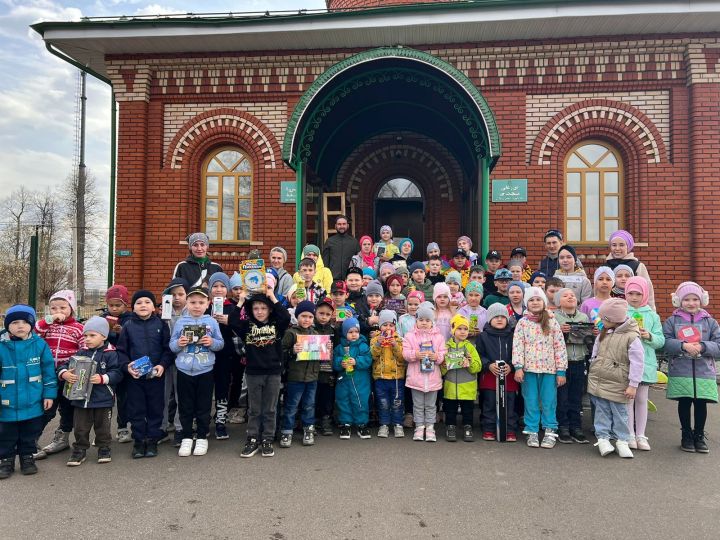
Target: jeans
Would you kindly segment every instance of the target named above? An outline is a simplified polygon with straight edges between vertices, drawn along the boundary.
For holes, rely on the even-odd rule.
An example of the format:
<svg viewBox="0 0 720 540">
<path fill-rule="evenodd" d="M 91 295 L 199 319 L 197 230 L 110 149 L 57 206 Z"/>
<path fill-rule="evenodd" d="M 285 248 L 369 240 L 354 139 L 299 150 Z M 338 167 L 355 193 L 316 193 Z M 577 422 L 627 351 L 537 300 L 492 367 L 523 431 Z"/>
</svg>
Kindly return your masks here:
<svg viewBox="0 0 720 540">
<path fill-rule="evenodd" d="M 253 375 L 245 373 L 248 391 L 248 410 L 247 437 L 256 439 L 260 436 L 262 428 L 262 439 L 272 441 L 275 436 L 277 404 L 281 385 L 281 374 L 265 374 Z"/>
<path fill-rule="evenodd" d="M 436 404 L 438 391 L 424 392 L 420 390 L 412 389 L 413 407 L 413 418 L 416 426 L 424 425 L 427 426 L 432 426 L 435 424 L 437 411 Z"/>
<path fill-rule="evenodd" d="M 524 416 L 526 433 L 538 433 L 541 419 L 543 428 L 556 430 L 558 426 L 556 416 L 557 392 L 556 375 L 544 373 L 526 373 L 522 387 L 522 394 L 525 401 Z"/>
<path fill-rule="evenodd" d="M 405 392 L 404 379 L 377 379 L 375 382 L 375 392 L 376 404 L 378 411 L 379 423 L 382 425 L 401 425 L 403 420 L 404 408 L 404 394 Z"/>
<path fill-rule="evenodd" d="M 284 434 L 292 434 L 294 428 L 296 416 L 300 408 L 302 424 L 304 428 L 311 426 L 315 424 L 315 398 L 318 385 L 317 381 L 312 382 L 286 382 L 287 392 L 286 397 L 281 418 L 281 432 Z"/>
<path fill-rule="evenodd" d="M 568 367 L 566 373 L 566 384 L 557 389 L 557 419 L 559 428 L 580 429 L 582 424 L 581 420 L 582 398 L 585 381 L 585 362 L 568 362 Z"/>
<path fill-rule="evenodd" d="M 192 376 L 177 370 L 177 384 L 178 392 L 177 397 L 180 420 L 182 428 L 183 438 L 192 438 L 193 429 L 193 420 L 196 420 L 196 431 L 198 439 L 206 439 L 209 433 L 209 426 L 211 414 L 214 379 L 212 371 Z"/>
<path fill-rule="evenodd" d="M 111 430 L 112 408 L 108 407 L 100 408 L 88 408 L 74 407 L 74 435 L 75 441 L 73 448 L 85 450 L 90 449 L 90 430 L 94 428 L 95 436 L 95 444 L 98 449 L 103 448 L 109 448 L 112 439 L 111 434 Z"/>
<path fill-rule="evenodd" d="M 15 459 L 15 456 L 31 455 L 37 451 L 36 440 L 40 437 L 44 424 L 44 417 L 41 415 L 34 418 L 17 422 L 0 422 L 0 459 Z M 7 495 L 10 496 L 8 490 Z"/>
<path fill-rule="evenodd" d="M 495 432 L 497 428 L 496 401 L 496 392 L 493 390 L 483 390 L 481 393 L 482 405 L 481 428 L 483 432 Z M 517 433 L 519 425 L 519 419 L 516 410 L 516 401 L 517 393 L 513 391 L 505 391 L 505 404 L 507 423 L 507 432 Z"/>
<path fill-rule="evenodd" d="M 615 402 L 602 398 L 591 396 L 591 400 L 595 407 L 594 419 L 595 435 L 597 439 L 610 439 L 614 435 L 618 441 L 622 441 L 629 442 L 630 438 L 628 427 L 628 419 L 627 404 Z"/>
</svg>

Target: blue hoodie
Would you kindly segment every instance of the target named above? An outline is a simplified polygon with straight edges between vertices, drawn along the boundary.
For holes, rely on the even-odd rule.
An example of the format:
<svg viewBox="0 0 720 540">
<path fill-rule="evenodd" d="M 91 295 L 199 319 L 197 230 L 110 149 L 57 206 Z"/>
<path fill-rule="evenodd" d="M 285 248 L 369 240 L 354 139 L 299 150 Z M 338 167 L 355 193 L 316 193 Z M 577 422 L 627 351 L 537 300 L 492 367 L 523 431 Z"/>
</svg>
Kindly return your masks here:
<svg viewBox="0 0 720 540">
<path fill-rule="evenodd" d="M 175 363 L 178 370 L 190 376 L 195 376 L 211 371 L 215 362 L 215 356 L 214 351 L 220 351 L 224 346 L 224 341 L 217 321 L 209 315 L 203 315 L 199 317 L 193 317 L 188 314 L 180 317 L 175 324 L 170 341 L 170 350 L 177 355 Z M 212 337 L 213 342 L 210 347 L 194 344 L 189 344 L 184 347 L 178 345 L 178 339 L 182 336 L 185 326 L 205 326 L 207 334 Z"/>
</svg>

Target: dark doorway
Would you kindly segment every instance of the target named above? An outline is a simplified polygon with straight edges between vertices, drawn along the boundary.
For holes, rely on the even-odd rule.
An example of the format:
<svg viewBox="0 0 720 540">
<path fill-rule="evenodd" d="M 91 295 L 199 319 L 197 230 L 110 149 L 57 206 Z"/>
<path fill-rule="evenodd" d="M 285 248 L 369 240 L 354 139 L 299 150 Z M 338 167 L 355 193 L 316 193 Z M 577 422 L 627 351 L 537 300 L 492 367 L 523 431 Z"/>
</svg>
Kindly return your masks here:
<svg viewBox="0 0 720 540">
<path fill-rule="evenodd" d="M 385 183 L 379 191 L 375 203 L 375 234 L 379 239 L 379 230 L 382 225 L 389 225 L 393 231 L 394 239 L 410 238 L 415 245 L 411 257 L 415 261 L 421 261 L 425 259 L 424 217 L 424 205 L 421 192 L 415 182 L 402 178 L 395 178 Z"/>
</svg>

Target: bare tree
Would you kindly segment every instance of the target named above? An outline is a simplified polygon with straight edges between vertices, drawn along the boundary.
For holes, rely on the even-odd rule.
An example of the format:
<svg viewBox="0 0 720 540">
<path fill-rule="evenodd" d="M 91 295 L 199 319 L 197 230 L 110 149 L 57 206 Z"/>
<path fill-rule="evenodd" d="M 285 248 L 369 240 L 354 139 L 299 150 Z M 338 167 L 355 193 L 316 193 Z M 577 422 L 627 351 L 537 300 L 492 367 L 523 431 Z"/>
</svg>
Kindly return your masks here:
<svg viewBox="0 0 720 540">
<path fill-rule="evenodd" d="M 20 189 L 15 191 L 3 201 L 2 208 L 5 214 L 11 219 L 14 233 L 12 240 L 12 244 L 14 246 L 13 255 L 14 260 L 17 261 L 22 258 L 24 249 L 26 245 L 23 241 L 22 227 L 23 219 L 31 203 L 31 195 L 23 186 Z"/>
</svg>

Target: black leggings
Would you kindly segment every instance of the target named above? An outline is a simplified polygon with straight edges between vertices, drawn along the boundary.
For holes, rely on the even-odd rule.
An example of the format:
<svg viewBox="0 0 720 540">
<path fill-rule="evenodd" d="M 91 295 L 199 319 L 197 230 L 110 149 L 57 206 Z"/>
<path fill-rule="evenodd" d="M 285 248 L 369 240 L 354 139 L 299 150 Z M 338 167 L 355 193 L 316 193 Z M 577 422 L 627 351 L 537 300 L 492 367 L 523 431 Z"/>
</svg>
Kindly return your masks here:
<svg viewBox="0 0 720 540">
<path fill-rule="evenodd" d="M 696 432 L 703 432 L 705 426 L 707 415 L 707 401 L 699 399 L 687 398 L 678 398 L 678 413 L 682 430 L 692 430 L 691 423 L 691 407 L 694 403 L 694 423 Z"/>
</svg>

